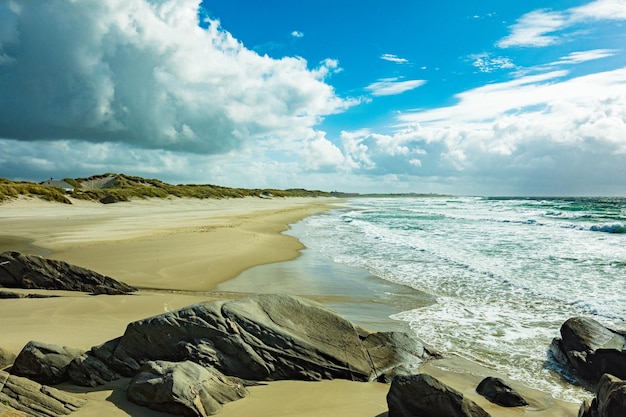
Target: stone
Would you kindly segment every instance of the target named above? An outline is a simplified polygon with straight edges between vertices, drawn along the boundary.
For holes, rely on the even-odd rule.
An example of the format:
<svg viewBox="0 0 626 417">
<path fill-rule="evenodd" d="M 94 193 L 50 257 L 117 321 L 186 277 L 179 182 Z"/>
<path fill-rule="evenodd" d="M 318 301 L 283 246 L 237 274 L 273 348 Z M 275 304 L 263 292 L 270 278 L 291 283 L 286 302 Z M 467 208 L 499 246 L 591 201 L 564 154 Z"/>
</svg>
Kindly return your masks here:
<svg viewBox="0 0 626 417">
<path fill-rule="evenodd" d="M 224 374 L 250 380 L 283 380 L 287 379 L 314 380 L 339 378 L 360 381 L 383 379 L 388 375 L 413 373 L 430 354 L 414 336 L 402 333 L 371 333 L 316 303 L 294 296 L 263 294 L 251 298 L 201 303 L 129 324 L 114 350 L 105 362 L 123 376 L 132 376 L 143 363 L 156 360 L 177 361 L 191 360 L 206 366 L 213 366 Z"/>
<path fill-rule="evenodd" d="M 575 376 L 592 383 L 596 383 L 604 373 L 608 373 L 621 378 L 626 378 L 626 332 L 609 329 L 593 319 L 581 317 L 575 317 L 567 320 L 561 327 L 561 338 L 555 338 L 550 347 L 551 356 L 567 368 Z"/>
<path fill-rule="evenodd" d="M 77 385 L 94 387 L 102 385 L 120 378 L 120 376 L 102 361 L 93 355 L 84 354 L 73 359 L 68 366 L 67 371 L 69 378 Z"/>
<path fill-rule="evenodd" d="M 125 294 L 137 291 L 133 287 L 91 270 L 60 261 L 48 259 L 36 255 L 24 254 L 8 251 L 0 254 L 0 287 L 11 288 L 81 291 L 96 294 Z"/>
<path fill-rule="evenodd" d="M 80 399 L 60 391 L 54 388 L 43 385 L 29 379 L 10 374 L 4 371 L 0 371 L 0 403 L 6 408 L 7 416 L 16 415 L 14 416 L 24 415 L 38 417 L 46 417 L 62 415 L 67 415 L 85 405 L 85 400 Z M 4 411 L 0 411 L 4 417 Z"/>
<path fill-rule="evenodd" d="M 425 374 L 416 374 L 412 375 L 400 375 L 393 378 L 387 397 L 387 402 L 389 410 L 389 417 L 413 417 L 417 416 L 440 417 L 490 417 L 488 413 L 469 398 L 465 398 L 463 394 L 451 388 L 432 376 Z"/>
<path fill-rule="evenodd" d="M 596 389 L 596 397 L 590 402 L 585 400 L 582 404 L 578 414 L 579 417 L 621 417 L 626 416 L 626 381 L 609 374 L 604 374 L 600 379 Z"/>
<path fill-rule="evenodd" d="M 127 392 L 129 400 L 140 405 L 146 406 L 154 410 L 177 415 L 206 417 L 217 413 L 223 404 L 246 397 L 248 392 L 241 381 L 235 378 L 229 378 L 213 368 L 204 367 L 189 361 L 180 362 L 152 361 L 142 366 L 136 376 L 130 381 Z"/>
<path fill-rule="evenodd" d="M 485 377 L 479 384 L 476 389 L 477 393 L 478 393 L 493 403 L 505 407 L 514 407 L 527 406 L 528 402 L 516 391 L 502 380 L 503 379 L 492 377 Z"/>
<path fill-rule="evenodd" d="M 35 341 L 30 341 L 22 350 L 18 355 L 11 369 L 12 374 L 28 378 L 43 384 L 54 385 L 68 380 L 67 368 L 72 361 L 83 354 L 82 350 L 54 345 Z"/>
</svg>

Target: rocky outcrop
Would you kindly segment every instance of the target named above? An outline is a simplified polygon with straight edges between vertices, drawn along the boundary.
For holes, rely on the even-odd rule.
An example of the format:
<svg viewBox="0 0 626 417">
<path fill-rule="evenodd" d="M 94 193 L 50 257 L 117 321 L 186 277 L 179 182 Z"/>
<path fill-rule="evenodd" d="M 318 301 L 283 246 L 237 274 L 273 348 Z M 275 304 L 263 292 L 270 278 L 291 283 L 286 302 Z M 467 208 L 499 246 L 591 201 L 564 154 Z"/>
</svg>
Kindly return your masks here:
<svg viewBox="0 0 626 417">
<path fill-rule="evenodd" d="M 127 393 L 129 400 L 157 411 L 178 415 L 206 417 L 217 413 L 223 404 L 243 398 L 249 393 L 239 379 L 227 377 L 211 367 L 204 367 L 189 361 L 175 363 L 163 361 L 147 362 L 131 381 L 128 388 Z"/>
<path fill-rule="evenodd" d="M 318 304 L 297 297 L 281 295 L 259 295 L 244 299 L 201 303 L 129 324 L 124 335 L 85 352 L 31 341 L 17 357 L 11 372 L 51 384 L 69 380 L 81 386 L 98 386 L 124 376 L 133 378 L 127 394 L 131 400 L 164 412 L 201 416 L 215 413 L 223 403 L 246 396 L 242 381 L 283 380 L 314 380 L 340 378 L 358 381 L 391 380 L 397 376 L 415 373 L 421 363 L 432 355 L 414 336 L 400 332 L 369 332 Z M 461 401 L 463 407 L 474 410 L 469 402 Z M 467 415 L 484 416 L 476 413 Z"/>
<path fill-rule="evenodd" d="M 478 393 L 493 403 L 505 407 L 514 407 L 527 406 L 528 402 L 516 391 L 502 380 L 503 379 L 492 377 L 485 377 L 479 384 L 476 389 L 477 393 Z"/>
<path fill-rule="evenodd" d="M 578 417 L 621 417 L 626 416 L 626 381 L 605 373 L 600 379 L 596 389 L 596 396 L 591 402 L 585 401 L 581 406 Z"/>
<path fill-rule="evenodd" d="M 5 410 L 1 411 L 2 415 L 13 416 L 27 415 L 31 417 L 52 417 L 62 415 L 67 415 L 83 406 L 85 401 L 69 395 L 54 388 L 43 385 L 25 378 L 10 374 L 4 371 L 0 371 L 0 402 Z"/>
<path fill-rule="evenodd" d="M 54 385 L 68 380 L 69 378 L 67 371 L 69 364 L 76 358 L 82 355 L 83 351 L 69 347 L 65 347 L 33 341 L 31 341 L 24 347 L 15 360 L 11 370 L 12 374 L 28 378 L 32 380 L 43 384 Z"/>
<path fill-rule="evenodd" d="M 490 415 L 483 409 L 471 400 L 428 374 L 417 374 L 411 375 L 397 376 L 393 379 L 387 397 L 387 401 L 389 409 L 389 417 L 437 416 L 446 417 L 489 417 Z"/>
<path fill-rule="evenodd" d="M 136 291 L 135 288 L 93 271 L 60 261 L 47 259 L 39 256 L 23 254 L 16 252 L 2 252 L 0 256 L 0 287 L 13 288 L 58 290 L 79 291 L 95 294 L 108 294 L 113 295 L 130 293 Z"/>
<path fill-rule="evenodd" d="M 337 378 L 360 381 L 390 378 L 397 373 L 414 372 L 429 353 L 415 338 L 403 333 L 370 333 L 335 313 L 315 303 L 296 297 L 281 295 L 261 295 L 251 298 L 229 301 L 217 301 L 198 304 L 150 318 L 131 323 L 112 351 L 110 346 L 105 354 L 107 363 L 123 375 L 133 376 L 142 364 L 154 360 L 181 361 L 190 360 L 200 364 L 213 366 L 225 374 L 251 380 L 282 380 L 286 379 L 315 380 Z"/>
<path fill-rule="evenodd" d="M 569 318 L 560 328 L 561 338 L 555 338 L 552 343 L 550 349 L 552 355 L 556 360 L 570 369 L 577 376 L 589 382 L 596 383 L 605 372 L 621 378 L 626 378 L 626 332 L 609 329 L 592 319 L 580 317 Z"/>
</svg>

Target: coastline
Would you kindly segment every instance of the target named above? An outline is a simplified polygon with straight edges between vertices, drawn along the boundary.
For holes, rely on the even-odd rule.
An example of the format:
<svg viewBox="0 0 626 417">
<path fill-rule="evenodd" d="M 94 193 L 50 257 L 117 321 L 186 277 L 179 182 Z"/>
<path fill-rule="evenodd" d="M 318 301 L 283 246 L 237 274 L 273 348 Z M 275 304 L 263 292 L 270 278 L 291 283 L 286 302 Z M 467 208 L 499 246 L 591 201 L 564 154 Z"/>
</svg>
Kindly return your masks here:
<svg viewBox="0 0 626 417">
<path fill-rule="evenodd" d="M 0 205 L 0 230 L 12 239 L 9 243 L 36 250 L 52 251 L 47 256 L 90 268 L 140 288 L 139 294 L 113 297 L 63 293 L 59 298 L 4 300 L 0 305 L 3 328 L 0 345 L 17 352 L 29 339 L 86 349 L 121 335 L 129 322 L 202 301 L 287 288 L 279 280 L 291 279 L 276 267 L 298 264 L 304 256 L 293 262 L 280 262 L 297 258 L 305 247 L 299 240 L 282 232 L 301 219 L 337 207 L 338 199 L 282 199 L 270 200 L 245 198 L 240 200 L 144 200 L 107 206 L 81 202 L 69 207 L 37 200 L 21 200 Z M 227 404 L 219 414 L 234 417 L 245 415 L 270 416 L 293 416 L 334 415 L 382 417 L 387 414 L 386 396 L 389 385 L 377 383 L 368 384 L 346 381 L 325 381 L 317 383 L 282 381 L 251 388 L 252 395 L 245 400 Z M 291 283 L 291 291 L 317 300 L 356 321 L 368 328 L 379 326 L 383 329 L 390 325 L 391 319 L 379 320 L 388 313 L 377 309 L 385 304 L 376 304 L 370 293 L 354 291 L 363 278 L 377 285 L 391 285 L 362 271 L 350 271 L 339 266 L 335 275 L 321 277 L 319 266 L 314 266 L 307 279 L 316 285 L 308 290 L 300 281 Z M 122 382 L 94 391 L 77 391 L 91 402 L 73 415 L 86 417 L 102 415 L 121 416 L 131 415 L 152 416 L 163 415 L 127 402 Z M 546 406 L 541 393 L 536 392 L 537 406 L 523 414 L 535 416 L 575 416 L 579 406 L 555 401 Z M 451 385 L 470 391 L 468 382 L 487 369 L 473 369 L 471 374 L 450 371 L 450 363 L 425 365 L 424 370 L 429 373 L 443 372 Z M 347 288 L 337 291 L 336 277 L 349 277 L 355 273 Z M 421 296 L 409 291 L 408 302 L 412 303 Z M 395 292 L 407 289 L 401 286 L 387 289 Z M 319 287 L 325 283 L 330 285 L 324 290 Z M 514 414 L 492 414 L 496 416 L 520 415 Z M 301 277 L 296 270 L 292 277 Z"/>
</svg>

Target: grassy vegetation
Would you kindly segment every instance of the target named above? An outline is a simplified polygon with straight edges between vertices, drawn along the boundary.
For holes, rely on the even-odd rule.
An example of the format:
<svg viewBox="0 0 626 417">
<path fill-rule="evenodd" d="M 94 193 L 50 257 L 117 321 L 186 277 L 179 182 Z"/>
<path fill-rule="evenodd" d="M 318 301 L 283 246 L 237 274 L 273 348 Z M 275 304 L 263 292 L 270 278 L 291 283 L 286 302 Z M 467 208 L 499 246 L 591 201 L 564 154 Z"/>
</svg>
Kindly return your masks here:
<svg viewBox="0 0 626 417">
<path fill-rule="evenodd" d="M 71 204 L 71 201 L 66 197 L 66 193 L 62 190 L 57 188 L 46 186 L 31 182 L 21 181 L 13 181 L 2 178 L 0 178 L 0 201 L 4 201 L 21 195 L 37 197 L 49 201 L 55 201 L 67 204 Z"/>
<path fill-rule="evenodd" d="M 64 181 L 72 185 L 76 190 L 68 194 L 61 189 L 29 182 L 17 182 L 0 178 L 0 201 L 16 197 L 20 195 L 33 196 L 52 201 L 57 201 L 72 204 L 66 195 L 79 199 L 106 202 L 128 201 L 132 199 L 159 198 L 168 198 L 172 197 L 208 199 L 239 198 L 251 196 L 264 196 L 271 195 L 275 197 L 309 197 L 330 196 L 330 193 L 319 191 L 312 191 L 301 189 L 278 190 L 274 189 L 253 189 L 231 188 L 214 185 L 198 185 L 194 184 L 180 185 L 171 185 L 156 179 L 148 179 L 120 174 L 105 174 L 86 178 L 65 178 Z M 115 179 L 104 188 L 100 188 L 80 185 L 94 183 L 107 178 Z"/>
</svg>

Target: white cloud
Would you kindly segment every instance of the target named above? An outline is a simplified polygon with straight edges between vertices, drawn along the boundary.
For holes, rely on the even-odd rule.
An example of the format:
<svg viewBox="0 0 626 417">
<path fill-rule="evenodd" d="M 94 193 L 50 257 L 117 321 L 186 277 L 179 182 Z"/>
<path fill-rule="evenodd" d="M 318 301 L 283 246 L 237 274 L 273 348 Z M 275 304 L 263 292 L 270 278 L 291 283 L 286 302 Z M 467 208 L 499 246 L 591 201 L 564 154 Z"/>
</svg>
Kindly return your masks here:
<svg viewBox="0 0 626 417">
<path fill-rule="evenodd" d="M 486 53 L 479 54 L 471 55 L 470 58 L 473 61 L 472 64 L 475 67 L 481 72 L 490 73 L 497 70 L 504 69 L 511 69 L 515 68 L 515 66 L 509 57 L 493 57 Z"/>
<path fill-rule="evenodd" d="M 367 86 L 366 89 L 371 91 L 373 96 L 384 96 L 401 94 L 419 87 L 427 82 L 424 80 L 412 80 L 400 81 L 400 78 L 385 78 L 387 79 L 382 79 Z"/>
<path fill-rule="evenodd" d="M 304 37 L 304 33 L 300 31 L 292 31 L 291 34 L 292 37 L 297 38 L 302 38 Z"/>
<path fill-rule="evenodd" d="M 559 38 L 551 34 L 564 28 L 567 24 L 566 18 L 562 13 L 543 10 L 538 10 L 526 14 L 510 27 L 512 33 L 497 43 L 500 48 L 505 48 L 517 46 L 541 47 L 551 45 L 559 42 Z"/>
<path fill-rule="evenodd" d="M 562 81 L 567 72 L 559 71 L 481 87 L 458 95 L 458 102 L 455 106 L 404 114 L 399 117 L 404 129 L 393 136 L 393 140 L 403 143 L 412 141 L 425 147 L 441 145 L 441 169 L 446 166 L 470 176 L 480 175 L 488 177 L 497 172 L 505 177 L 535 179 L 550 172 L 552 182 L 559 181 L 563 184 L 573 184 L 577 181 L 587 182 L 591 178 L 611 178 L 626 169 L 626 83 L 626 68 L 583 76 Z"/>
<path fill-rule="evenodd" d="M 518 47 L 542 47 L 560 43 L 565 39 L 559 32 L 576 24 L 593 21 L 602 20 L 612 21 L 617 20 L 626 20 L 626 2 L 622 0 L 595 0 L 585 5 L 560 11 L 554 11 L 542 9 L 533 11 L 526 14 L 510 27 L 511 33 L 496 44 L 501 48 Z"/>
<path fill-rule="evenodd" d="M 616 50 L 608 49 L 597 49 L 593 50 L 573 52 L 563 57 L 559 60 L 550 65 L 572 64 L 576 64 L 590 61 L 604 58 L 614 56 L 617 52 Z"/>
<path fill-rule="evenodd" d="M 197 18 L 198 0 L 105 0 L 97 2 L 58 0 L 44 2 L 4 2 L 0 7 L 0 115 L 0 137 L 22 140 L 52 139 L 72 139 L 88 141 L 126 143 L 136 147 L 203 153 L 219 153 L 240 147 L 244 142 L 272 135 L 288 140 L 305 137 L 324 116 L 340 112 L 359 101 L 340 99 L 324 78 L 340 69 L 335 61 L 330 60 L 311 70 L 302 58 L 273 59 L 248 50 L 219 25 L 219 21 L 208 21 L 208 29 L 199 28 Z"/>
<path fill-rule="evenodd" d="M 573 20 L 584 20 L 588 19 L 603 20 L 626 20 L 626 2 L 622 0 L 596 0 L 585 5 L 570 9 L 569 10 Z"/>
<path fill-rule="evenodd" d="M 403 64 L 410 62 L 407 59 L 396 56 L 398 55 L 391 54 L 385 53 L 387 54 L 381 54 L 380 59 L 396 63 Z"/>
<path fill-rule="evenodd" d="M 315 171 L 324 170 L 329 170 L 333 171 L 343 169 L 349 166 L 349 162 L 344 156 L 342 152 L 339 148 L 326 138 L 323 132 L 318 132 L 315 137 L 305 142 L 305 146 L 302 155 L 307 169 Z"/>
</svg>

